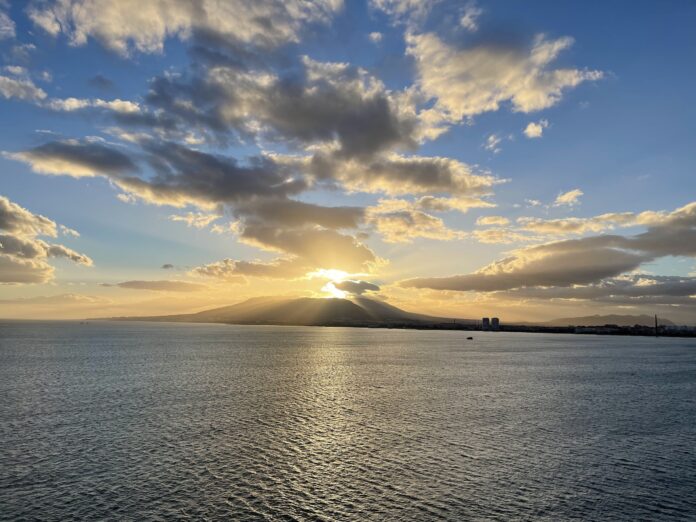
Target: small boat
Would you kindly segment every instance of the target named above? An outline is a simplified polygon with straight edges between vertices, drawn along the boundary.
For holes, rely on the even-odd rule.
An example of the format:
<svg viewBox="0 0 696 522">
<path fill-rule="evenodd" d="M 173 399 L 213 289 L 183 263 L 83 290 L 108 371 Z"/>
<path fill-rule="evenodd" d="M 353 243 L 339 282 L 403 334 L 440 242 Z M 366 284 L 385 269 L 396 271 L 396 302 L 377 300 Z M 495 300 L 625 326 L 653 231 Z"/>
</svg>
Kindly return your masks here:
<svg viewBox="0 0 696 522">
<path fill-rule="evenodd" d="M 467 336 L 467 340 L 473 340 L 473 337 L 469 336 L 468 338 Z"/>
</svg>

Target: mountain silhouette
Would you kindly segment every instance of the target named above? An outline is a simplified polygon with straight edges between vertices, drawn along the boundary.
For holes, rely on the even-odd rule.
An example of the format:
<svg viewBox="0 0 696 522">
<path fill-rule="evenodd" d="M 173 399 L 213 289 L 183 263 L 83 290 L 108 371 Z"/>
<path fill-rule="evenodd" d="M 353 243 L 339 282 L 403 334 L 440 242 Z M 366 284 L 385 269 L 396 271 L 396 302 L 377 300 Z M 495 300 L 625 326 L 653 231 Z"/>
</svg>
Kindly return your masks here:
<svg viewBox="0 0 696 522">
<path fill-rule="evenodd" d="M 343 325 L 354 326 L 359 325 L 372 326 L 398 324 L 413 325 L 424 324 L 452 323 L 454 319 L 429 316 L 408 312 L 379 300 L 362 297 L 355 297 L 351 299 L 329 298 L 303 298 L 257 297 L 232 305 L 190 314 L 141 317 L 119 317 L 110 319 L 125 320 L 206 323 L 252 324 L 305 325 Z M 471 324 L 475 321 L 457 320 L 460 324 Z"/>
</svg>

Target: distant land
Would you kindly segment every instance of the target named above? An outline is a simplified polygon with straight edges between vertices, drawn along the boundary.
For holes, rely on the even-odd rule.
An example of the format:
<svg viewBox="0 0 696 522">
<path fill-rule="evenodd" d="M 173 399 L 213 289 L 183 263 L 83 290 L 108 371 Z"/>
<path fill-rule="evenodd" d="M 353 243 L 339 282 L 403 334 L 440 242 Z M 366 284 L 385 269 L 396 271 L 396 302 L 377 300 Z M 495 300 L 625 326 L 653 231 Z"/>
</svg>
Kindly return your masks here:
<svg viewBox="0 0 696 522">
<path fill-rule="evenodd" d="M 328 298 L 302 298 L 258 297 L 237 304 L 190 314 L 143 317 L 119 317 L 110 319 L 122 320 L 210 323 L 321 326 L 337 325 L 356 326 L 423 325 L 445 323 L 453 323 L 455 319 L 437 317 L 408 312 L 378 300 L 362 297 L 356 297 L 352 299 Z M 474 326 L 477 321 L 457 319 L 457 323 Z"/>
<path fill-rule="evenodd" d="M 601 326 L 609 324 L 620 326 L 632 326 L 636 325 L 649 326 L 654 326 L 655 319 L 654 316 L 644 315 L 593 315 L 589 316 L 556 319 L 538 324 L 548 326 Z M 658 317 L 658 324 L 672 326 L 676 324 L 667 319 Z"/>
<path fill-rule="evenodd" d="M 155 316 L 112 317 L 107 320 L 200 323 L 215 323 L 249 325 L 339 326 L 463 330 L 481 330 L 481 319 L 447 318 L 407 312 L 383 301 L 364 297 L 355 297 L 350 299 L 326 298 L 257 297 L 232 305 L 190 314 Z M 500 331 L 597 334 L 628 335 L 655 335 L 654 316 L 642 315 L 593 315 L 581 317 L 561 318 L 542 323 L 508 323 L 501 321 Z M 674 328 L 674 323 L 666 319 L 659 318 L 659 335 L 696 335 L 695 329 L 679 330 Z"/>
</svg>

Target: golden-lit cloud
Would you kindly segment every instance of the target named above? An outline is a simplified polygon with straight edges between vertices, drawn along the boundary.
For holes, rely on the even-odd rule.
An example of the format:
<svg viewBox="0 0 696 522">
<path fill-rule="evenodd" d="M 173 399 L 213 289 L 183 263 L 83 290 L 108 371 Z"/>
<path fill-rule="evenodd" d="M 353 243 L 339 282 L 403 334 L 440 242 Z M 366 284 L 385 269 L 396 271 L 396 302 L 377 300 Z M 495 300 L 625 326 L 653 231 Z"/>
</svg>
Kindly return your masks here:
<svg viewBox="0 0 696 522">
<path fill-rule="evenodd" d="M 372 225 L 386 243 L 409 243 L 418 238 L 423 238 L 439 240 L 451 240 L 465 237 L 465 233 L 448 228 L 442 219 L 417 209 L 418 202 L 413 203 L 405 200 L 380 200 L 379 204 L 367 209 L 368 222 Z"/>
<path fill-rule="evenodd" d="M 541 138 L 545 129 L 550 125 L 547 119 L 542 119 L 537 122 L 530 122 L 525 128 L 523 132 L 526 137 L 530 139 Z"/>
<path fill-rule="evenodd" d="M 416 59 L 419 86 L 426 95 L 436 100 L 435 108 L 439 111 L 443 119 L 455 122 L 490 111 L 497 111 L 503 102 L 511 102 L 514 111 L 527 113 L 548 108 L 558 103 L 564 91 L 586 81 L 593 81 L 602 78 L 602 72 L 576 69 L 550 68 L 558 55 L 572 45 L 573 40 L 567 37 L 549 41 L 542 35 L 537 36 L 530 49 L 507 48 L 500 46 L 482 44 L 474 47 L 458 49 L 447 44 L 435 33 L 407 34 L 408 53 Z"/>
<path fill-rule="evenodd" d="M 480 216 L 476 221 L 477 226 L 492 226 L 490 225 L 499 226 L 507 226 L 510 222 L 508 218 L 501 216 L 489 215 L 491 216 Z"/>
<path fill-rule="evenodd" d="M 580 197 L 584 195 L 583 191 L 579 189 L 575 189 L 559 194 L 555 200 L 552 206 L 564 206 L 562 205 L 572 206 L 578 204 Z"/>
<path fill-rule="evenodd" d="M 34 1 L 29 7 L 28 15 L 35 25 L 52 35 L 66 34 L 73 45 L 84 45 L 90 37 L 98 39 L 107 47 L 123 55 L 129 54 L 132 49 L 142 52 L 162 52 L 165 39 L 169 37 L 190 38 L 195 31 L 206 31 L 220 35 L 232 41 L 270 46 L 297 40 L 301 27 L 307 23 L 324 22 L 342 7 L 341 0 L 322 0 L 309 2 L 305 0 L 228 0 L 224 2 L 209 0 L 194 3 L 184 0 L 162 0 L 144 3 L 133 0 L 59 0 L 51 3 Z"/>
<path fill-rule="evenodd" d="M 48 218 L 31 212 L 3 196 L 0 196 L 0 284 L 46 283 L 54 278 L 54 268 L 46 262 L 50 258 L 63 258 L 83 266 L 93 265 L 92 259 L 62 244 L 49 243 L 36 236 L 56 237 L 59 226 Z M 71 229 L 65 228 L 72 233 L 77 233 Z"/>
</svg>

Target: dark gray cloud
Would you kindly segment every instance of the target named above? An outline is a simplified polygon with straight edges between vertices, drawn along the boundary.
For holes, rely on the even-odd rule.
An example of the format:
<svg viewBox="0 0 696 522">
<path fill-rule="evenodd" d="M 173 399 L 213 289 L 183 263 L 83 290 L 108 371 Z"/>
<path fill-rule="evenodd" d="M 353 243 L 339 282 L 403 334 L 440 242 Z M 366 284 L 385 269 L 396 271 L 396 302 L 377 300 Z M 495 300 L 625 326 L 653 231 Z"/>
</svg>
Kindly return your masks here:
<svg viewBox="0 0 696 522">
<path fill-rule="evenodd" d="M 402 156 L 394 154 L 377 155 L 370 158 L 363 158 L 359 161 L 347 160 L 334 153 L 318 153 L 313 155 L 306 168 L 313 176 L 321 180 L 334 180 L 350 190 L 392 194 L 424 194 L 428 195 L 439 194 L 453 195 L 459 197 L 474 197 L 490 194 L 494 185 L 501 181 L 488 174 L 476 172 L 471 166 L 453 159 L 442 157 Z"/>
<path fill-rule="evenodd" d="M 148 161 L 155 174 L 148 180 L 132 177 L 119 179 L 119 185 L 146 199 L 165 202 L 174 201 L 210 204 L 232 203 L 254 197 L 283 197 L 301 192 L 309 187 L 307 181 L 298 175 L 295 170 L 275 162 L 270 157 L 258 156 L 250 158 L 246 164 L 241 164 L 234 158 L 202 152 L 174 143 L 164 143 L 148 142 L 142 146 Z"/>
<path fill-rule="evenodd" d="M 77 177 L 99 175 L 108 177 L 122 188 L 154 203 L 167 203 L 179 206 L 189 203 L 207 205 L 232 202 L 256 196 L 281 197 L 300 192 L 307 188 L 307 182 L 290 167 L 277 164 L 269 157 L 258 156 L 250 158 L 247 164 L 243 165 L 233 158 L 201 152 L 175 143 L 148 141 L 142 144 L 140 155 L 151 168 L 153 175 L 148 178 L 132 175 L 141 170 L 130 156 L 112 146 L 99 142 L 80 142 L 71 140 L 50 142 L 23 152 L 8 154 L 12 158 L 27 162 L 38 172 L 69 175 Z"/>
<path fill-rule="evenodd" d="M 339 282 L 333 282 L 334 287 L 339 290 L 355 295 L 362 295 L 367 292 L 377 292 L 381 288 L 377 285 L 366 281 L 358 280 L 347 280 Z"/>
<path fill-rule="evenodd" d="M 138 168 L 132 159 L 122 151 L 98 141 L 89 141 L 67 140 L 65 141 L 52 141 L 22 152 L 7 154 L 11 158 L 29 163 L 35 171 L 49 174 L 68 175 L 76 177 L 101 175 L 118 177 L 130 172 L 136 172 Z"/>
<path fill-rule="evenodd" d="M 89 79 L 89 85 L 93 87 L 102 91 L 110 91 L 114 89 L 114 85 L 113 81 L 101 74 L 97 74 Z"/>
<path fill-rule="evenodd" d="M 336 153 L 342 157 L 364 157 L 392 148 L 415 148 L 419 123 L 414 112 L 402 109 L 399 101 L 376 80 L 359 69 L 341 64 L 325 64 L 306 60 L 282 75 L 254 73 L 232 66 L 216 66 L 213 70 L 196 68 L 181 76 L 161 76 L 152 81 L 146 100 L 150 107 L 178 120 L 178 127 L 195 128 L 202 133 L 227 134 L 276 140 L 302 148 L 314 143 L 337 143 L 339 147 Z M 130 123 L 155 124 L 156 122 L 137 121 L 138 116 L 126 116 L 132 118 Z"/>
<path fill-rule="evenodd" d="M 236 214 L 242 216 L 251 221 L 287 227 L 301 227 L 307 225 L 319 225 L 326 228 L 335 229 L 346 229 L 357 228 L 365 216 L 365 209 L 360 207 L 329 207 L 292 200 L 286 199 L 262 199 L 254 202 L 244 203 L 236 207 Z"/>
<path fill-rule="evenodd" d="M 654 302 L 673 303 L 675 297 L 684 297 L 689 299 L 686 301 L 696 305 L 696 299 L 690 296 L 696 296 L 696 277 L 668 276 L 659 276 L 648 274 L 631 274 L 633 275 L 605 279 L 597 283 L 583 286 L 568 287 L 522 288 L 501 292 L 500 296 L 522 299 L 537 299 L 541 300 L 556 299 L 574 299 L 615 302 L 620 301 L 625 304 L 635 304 L 645 301 Z"/>
<path fill-rule="evenodd" d="M 402 282 L 401 286 L 442 290 L 492 292 L 520 288 L 543 287 L 569 287 L 575 285 L 588 285 L 635 270 L 643 264 L 665 256 L 696 256 L 696 203 L 691 203 L 670 213 L 655 214 L 651 224 L 645 232 L 633 236 L 603 235 L 548 243 L 515 251 L 511 257 L 493 263 L 472 274 L 433 278 L 418 278 Z M 647 287 L 644 295 L 650 295 Z"/>
</svg>

